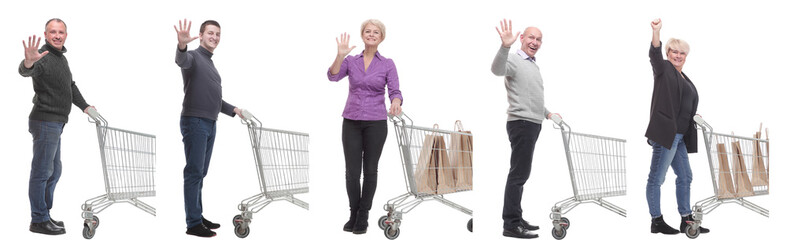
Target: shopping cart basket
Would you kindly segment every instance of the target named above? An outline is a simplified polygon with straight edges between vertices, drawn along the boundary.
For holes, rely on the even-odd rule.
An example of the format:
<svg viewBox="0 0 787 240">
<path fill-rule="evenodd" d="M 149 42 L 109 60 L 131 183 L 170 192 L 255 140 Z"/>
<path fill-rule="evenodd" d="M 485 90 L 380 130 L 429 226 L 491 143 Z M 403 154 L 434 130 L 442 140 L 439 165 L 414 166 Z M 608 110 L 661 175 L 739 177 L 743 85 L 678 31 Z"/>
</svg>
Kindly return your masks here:
<svg viewBox="0 0 787 240">
<path fill-rule="evenodd" d="M 274 201 L 285 200 L 305 209 L 309 210 L 309 204 L 294 197 L 295 194 L 308 193 L 309 147 L 309 134 L 296 132 L 265 128 L 261 127 L 261 122 L 249 112 L 244 110 L 241 122 L 248 127 L 249 135 L 256 165 L 258 179 L 261 193 L 255 195 L 242 200 L 238 208 L 242 213 L 233 217 L 236 237 L 244 238 L 249 235 L 252 216 Z"/>
<path fill-rule="evenodd" d="M 693 208 L 693 222 L 689 222 L 684 231 L 689 238 L 697 238 L 700 234 L 699 228 L 704 215 L 709 213 L 721 205 L 727 203 L 736 203 L 768 218 L 770 211 L 743 198 L 745 197 L 765 195 L 769 194 L 768 174 L 769 158 L 768 151 L 761 151 L 767 148 L 769 140 L 765 139 L 738 136 L 714 132 L 713 128 L 701 117 L 698 115 L 693 118 L 702 130 L 705 143 L 715 195 L 697 202 Z M 730 165 L 734 166 L 732 171 Z M 733 179 L 736 181 L 733 186 Z"/>
<path fill-rule="evenodd" d="M 553 115 L 552 119 L 561 131 L 566 154 L 567 161 L 574 196 L 558 202 L 552 208 L 550 215 L 553 224 L 552 235 L 555 239 L 564 239 L 570 224 L 568 218 L 562 216 L 580 204 L 587 203 L 594 203 L 622 216 L 626 217 L 626 210 L 603 199 L 603 198 L 626 195 L 625 156 L 625 140 L 588 134 L 573 132 L 568 124 L 557 115 Z"/>
<path fill-rule="evenodd" d="M 99 218 L 95 215 L 112 205 L 118 203 L 126 202 L 152 215 L 156 216 L 156 209 L 138 199 L 142 197 L 152 197 L 156 195 L 154 178 L 156 162 L 156 136 L 110 127 L 107 121 L 93 108 L 89 108 L 88 113 L 90 117 L 89 121 L 96 124 L 97 133 L 103 171 L 106 194 L 86 200 L 82 207 L 82 217 L 84 221 L 82 234 L 84 238 L 90 239 L 94 236 L 96 229 L 99 225 Z"/>
<path fill-rule="evenodd" d="M 472 211 L 443 197 L 444 194 L 457 192 L 470 191 L 472 187 L 466 185 L 456 184 L 444 187 L 438 182 L 436 186 L 441 190 L 429 191 L 424 191 L 423 186 L 433 184 L 433 179 L 426 180 L 421 173 L 425 171 L 436 171 L 437 174 L 454 171 L 472 171 L 472 165 L 461 168 L 446 166 L 430 166 L 424 170 L 424 161 L 429 161 L 429 156 L 425 157 L 424 152 L 445 152 L 444 156 L 462 154 L 472 155 L 472 150 L 463 150 L 448 148 L 444 146 L 452 146 L 451 141 L 453 141 L 451 135 L 471 137 L 471 133 L 460 131 L 451 131 L 425 127 L 414 126 L 412 120 L 405 113 L 398 116 L 389 116 L 389 120 L 394 123 L 395 132 L 403 167 L 405 178 L 405 185 L 408 192 L 397 197 L 391 199 L 384 205 L 384 209 L 388 213 L 379 218 L 378 225 L 383 231 L 385 236 L 389 239 L 396 239 L 400 233 L 400 227 L 403 214 L 407 213 L 425 201 L 435 200 L 464 213 L 472 216 Z M 441 147 L 427 146 L 430 139 L 441 138 L 447 142 Z M 468 230 L 472 232 L 472 217 L 467 224 Z M 430 148 L 430 150 L 424 151 L 425 148 Z M 410 197 L 414 198 L 408 201 Z"/>
</svg>

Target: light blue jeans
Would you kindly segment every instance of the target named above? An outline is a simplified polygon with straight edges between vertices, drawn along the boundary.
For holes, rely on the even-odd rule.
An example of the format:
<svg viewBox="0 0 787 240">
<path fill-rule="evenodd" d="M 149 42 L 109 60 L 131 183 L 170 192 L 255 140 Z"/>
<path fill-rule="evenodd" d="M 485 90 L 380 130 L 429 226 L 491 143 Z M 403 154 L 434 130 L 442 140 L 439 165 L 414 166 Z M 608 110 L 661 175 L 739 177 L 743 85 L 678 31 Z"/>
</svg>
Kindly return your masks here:
<svg viewBox="0 0 787 240">
<path fill-rule="evenodd" d="M 646 194 L 650 215 L 654 218 L 658 217 L 662 215 L 660 205 L 661 186 L 665 180 L 667 170 L 671 166 L 676 176 L 676 194 L 678 209 L 681 216 L 691 214 L 690 201 L 690 187 L 692 180 L 692 173 L 690 165 L 688 161 L 688 153 L 683 138 L 683 134 L 676 134 L 675 138 L 672 145 L 672 149 L 669 149 L 653 141 L 647 140 L 652 146 L 653 152 L 646 190 Z"/>
</svg>

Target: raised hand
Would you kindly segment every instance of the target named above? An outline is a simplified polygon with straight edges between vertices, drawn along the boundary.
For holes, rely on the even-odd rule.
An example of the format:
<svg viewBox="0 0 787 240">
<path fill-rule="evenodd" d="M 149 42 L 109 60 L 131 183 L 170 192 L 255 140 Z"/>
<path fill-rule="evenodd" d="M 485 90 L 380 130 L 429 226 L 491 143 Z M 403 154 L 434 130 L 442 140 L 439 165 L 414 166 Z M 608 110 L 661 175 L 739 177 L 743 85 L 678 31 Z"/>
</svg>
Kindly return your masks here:
<svg viewBox="0 0 787 240">
<path fill-rule="evenodd" d="M 651 22 L 651 26 L 653 30 L 652 42 L 652 46 L 655 47 L 659 47 L 661 46 L 660 37 L 660 30 L 662 26 L 662 22 L 660 18 L 656 18 Z"/>
<path fill-rule="evenodd" d="M 660 31 L 661 27 L 662 27 L 662 23 L 660 18 L 656 18 L 658 19 L 654 19 L 651 23 L 651 27 L 652 27 L 654 31 Z"/>
<path fill-rule="evenodd" d="M 172 25 L 175 30 L 177 34 L 178 40 L 178 48 L 181 49 L 185 49 L 188 43 L 189 43 L 194 40 L 199 38 L 199 36 L 191 37 L 190 35 L 191 21 L 186 21 L 188 20 L 184 18 L 183 22 L 179 20 L 179 27 Z"/>
<path fill-rule="evenodd" d="M 337 55 L 342 57 L 342 58 L 348 55 L 356 46 L 349 47 L 349 40 L 350 36 L 346 32 L 341 35 L 341 39 L 337 38 L 336 37 L 337 47 Z"/>
<path fill-rule="evenodd" d="M 521 31 L 516 33 L 517 34 L 512 34 L 512 24 L 510 19 L 506 24 L 506 19 L 503 19 L 500 23 L 500 28 L 496 27 L 496 29 L 500 36 L 503 48 L 504 47 L 510 47 L 516 40 L 519 35 L 520 35 Z"/>
<path fill-rule="evenodd" d="M 45 51 L 41 53 L 38 52 L 40 42 L 41 38 L 39 36 L 36 41 L 36 36 L 34 35 L 28 38 L 27 44 L 23 39 L 23 47 L 25 50 L 25 55 L 24 66 L 27 68 L 32 68 L 33 64 L 49 53 L 49 51 Z M 35 44 L 32 43 L 35 42 Z"/>
</svg>

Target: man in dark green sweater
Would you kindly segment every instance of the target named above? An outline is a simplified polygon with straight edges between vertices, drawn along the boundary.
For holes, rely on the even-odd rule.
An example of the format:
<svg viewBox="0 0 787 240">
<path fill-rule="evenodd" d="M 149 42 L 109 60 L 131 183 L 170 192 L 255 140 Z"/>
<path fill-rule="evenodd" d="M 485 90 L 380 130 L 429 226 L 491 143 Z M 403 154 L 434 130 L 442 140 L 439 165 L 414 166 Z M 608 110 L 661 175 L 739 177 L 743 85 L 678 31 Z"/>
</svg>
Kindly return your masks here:
<svg viewBox="0 0 787 240">
<path fill-rule="evenodd" d="M 45 26 L 45 44 L 39 50 L 40 38 L 35 36 L 29 37 L 27 44 L 23 41 L 25 52 L 25 59 L 19 65 L 19 73 L 24 77 L 31 77 L 35 94 L 33 98 L 33 108 L 29 116 L 29 131 L 33 137 L 33 154 L 29 183 L 29 198 L 31 209 L 31 222 L 29 230 L 32 232 L 52 235 L 65 234 L 64 222 L 53 220 L 49 214 L 53 204 L 53 196 L 56 185 L 60 177 L 62 167 L 60 157 L 60 136 L 68 119 L 72 103 L 77 106 L 86 113 L 88 108 L 93 107 L 87 104 L 73 80 L 67 60 L 64 55 L 66 51 L 64 45 L 67 35 L 66 25 L 61 19 L 53 18 L 48 21 Z"/>
</svg>

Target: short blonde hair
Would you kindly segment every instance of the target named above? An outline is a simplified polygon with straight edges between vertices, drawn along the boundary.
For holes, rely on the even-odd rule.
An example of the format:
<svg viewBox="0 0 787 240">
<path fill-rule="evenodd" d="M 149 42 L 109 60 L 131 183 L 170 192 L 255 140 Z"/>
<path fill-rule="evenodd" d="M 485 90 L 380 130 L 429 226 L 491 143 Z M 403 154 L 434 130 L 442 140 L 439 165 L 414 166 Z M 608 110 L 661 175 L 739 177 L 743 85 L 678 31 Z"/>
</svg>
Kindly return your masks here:
<svg viewBox="0 0 787 240">
<path fill-rule="evenodd" d="M 690 50 L 689 44 L 685 41 L 680 39 L 670 38 L 667 42 L 666 46 L 667 46 L 666 50 L 668 54 L 672 49 L 674 49 L 680 51 L 686 52 L 687 56 Z"/>
<path fill-rule="evenodd" d="M 365 21 L 364 21 L 361 26 L 361 35 L 363 35 L 363 32 L 365 28 L 368 24 L 371 24 L 379 28 L 381 33 L 381 41 L 385 39 L 386 33 L 385 26 L 380 20 L 374 19 L 369 19 Z"/>
</svg>

